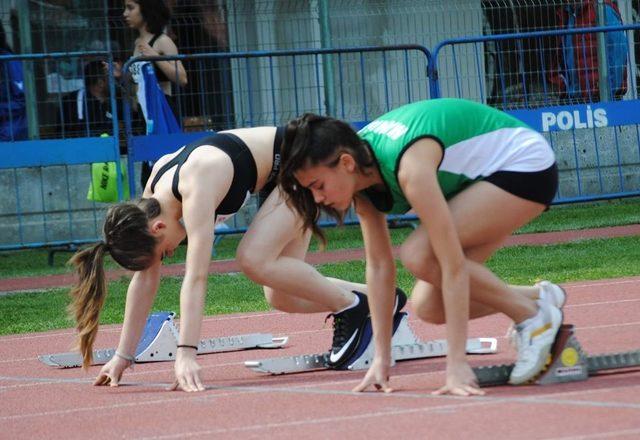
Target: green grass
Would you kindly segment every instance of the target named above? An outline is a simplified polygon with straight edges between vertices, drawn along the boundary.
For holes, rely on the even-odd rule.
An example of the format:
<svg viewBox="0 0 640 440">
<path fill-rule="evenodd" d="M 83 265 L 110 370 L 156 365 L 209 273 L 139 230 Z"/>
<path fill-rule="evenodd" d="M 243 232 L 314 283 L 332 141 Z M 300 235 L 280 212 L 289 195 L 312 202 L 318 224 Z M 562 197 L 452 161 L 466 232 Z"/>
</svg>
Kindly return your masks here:
<svg viewBox="0 0 640 440">
<path fill-rule="evenodd" d="M 640 223 L 640 198 L 580 204 L 555 206 L 550 210 L 521 229 L 518 233 L 545 232 L 631 224 Z M 47 250 L 27 250 L 15 252 L 0 252 L 0 278 L 31 276 L 64 273 L 70 270 L 65 264 L 71 254 L 66 252 L 55 253 L 54 266 L 47 266 Z M 362 240 L 358 225 L 349 227 L 326 228 L 328 243 L 327 250 L 345 249 L 362 247 Z M 216 246 L 216 259 L 227 259 L 234 258 L 236 248 L 242 235 L 225 236 Z M 394 244 L 400 244 L 412 230 L 408 228 L 392 229 L 392 239 Z M 185 260 L 186 248 L 181 245 L 171 259 L 166 259 L 166 264 L 181 263 Z M 116 264 L 107 259 L 106 268 L 116 268 Z M 311 251 L 317 250 L 317 243 L 312 242 Z"/>
<path fill-rule="evenodd" d="M 622 238 L 587 240 L 573 243 L 542 246 L 520 246 L 500 249 L 487 264 L 495 273 L 509 283 L 520 284 L 530 284 L 540 279 L 549 279 L 559 282 L 589 280 L 637 275 L 640 258 L 640 237 L 626 237 Z M 26 333 L 72 327 L 73 323 L 66 318 L 65 308 L 68 302 L 67 289 L 55 289 L 44 292 L 24 293 L 0 297 L 0 334 Z M 251 282 L 241 274 L 210 275 L 205 315 L 267 310 L 268 306 L 264 299 L 261 287 Z M 109 292 L 101 318 L 103 325 L 122 322 L 128 279 L 123 279 L 109 283 Z M 166 310 L 179 311 L 179 300 L 180 278 L 164 278 L 154 305 L 154 310 Z M 364 263 L 359 261 L 340 263 L 335 263 L 318 266 L 324 275 L 360 282 L 364 282 Z M 414 279 L 403 268 L 399 267 L 398 284 L 409 292 Z"/>
</svg>

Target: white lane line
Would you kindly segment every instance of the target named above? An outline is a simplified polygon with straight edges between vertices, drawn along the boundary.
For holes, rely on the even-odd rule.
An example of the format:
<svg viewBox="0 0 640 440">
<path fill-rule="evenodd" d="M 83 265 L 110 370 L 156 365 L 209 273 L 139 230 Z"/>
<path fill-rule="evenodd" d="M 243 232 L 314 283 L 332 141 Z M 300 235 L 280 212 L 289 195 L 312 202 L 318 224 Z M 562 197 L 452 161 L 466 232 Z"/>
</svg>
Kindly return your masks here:
<svg viewBox="0 0 640 440">
<path fill-rule="evenodd" d="M 626 435 L 624 436 L 639 434 L 636 438 L 640 437 L 640 428 L 638 429 L 634 429 L 615 431 L 602 432 L 598 433 L 593 433 L 581 435 L 566 437 L 555 437 L 546 440 L 584 440 L 599 439 L 621 437 L 619 436 Z"/>
<path fill-rule="evenodd" d="M 0 420 L 12 420 L 45 416 L 70 414 L 79 412 L 121 408 L 134 405 L 157 404 L 177 400 L 189 400 L 193 398 L 208 400 L 226 396 L 235 397 L 249 393 L 278 393 L 311 395 L 368 397 L 383 398 L 439 399 L 460 400 L 467 401 L 468 398 L 451 396 L 432 396 L 429 391 L 422 393 L 372 393 L 360 394 L 345 390 L 325 390 L 317 388 L 311 388 L 307 385 L 294 386 L 207 386 L 206 390 L 220 390 L 229 392 L 216 394 L 184 393 L 173 394 L 177 397 L 132 403 L 107 405 L 98 407 L 84 407 L 34 413 L 22 413 L 18 415 L 6 416 L 0 416 Z M 640 403 L 631 403 L 557 398 L 557 392 L 548 394 L 529 397 L 511 396 L 496 397 L 490 396 L 477 396 L 473 398 L 473 402 L 490 403 L 513 403 L 575 406 L 617 409 L 640 409 Z M 4 377 L 0 376 L 0 380 L 38 380 L 42 382 L 70 383 L 74 384 L 87 383 L 86 379 L 67 379 L 59 380 L 11 377 Z M 137 383 L 123 384 L 123 386 L 169 387 L 169 383 L 154 383 Z M 619 391 L 620 387 L 610 387 L 596 390 L 577 391 L 570 393 L 564 393 L 563 397 L 569 394 L 579 394 L 591 391 L 596 392 Z M 357 378 L 340 382 L 341 385 L 347 382 L 357 383 L 361 379 Z M 624 388 L 629 391 L 640 386 L 639 385 Z M 321 382 L 315 386 L 325 386 Z M 457 405 L 457 409 L 466 405 Z"/>
</svg>

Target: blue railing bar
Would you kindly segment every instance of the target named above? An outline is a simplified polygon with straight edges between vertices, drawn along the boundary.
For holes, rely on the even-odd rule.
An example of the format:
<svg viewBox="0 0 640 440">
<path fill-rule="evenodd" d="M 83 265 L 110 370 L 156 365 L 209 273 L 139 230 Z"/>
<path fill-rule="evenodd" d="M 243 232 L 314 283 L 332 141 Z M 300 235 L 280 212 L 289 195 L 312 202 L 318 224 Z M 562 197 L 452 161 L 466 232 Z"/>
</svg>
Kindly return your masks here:
<svg viewBox="0 0 640 440">
<path fill-rule="evenodd" d="M 367 102 L 366 95 L 366 85 L 364 79 L 365 77 L 364 59 L 363 52 L 359 52 L 360 68 L 360 77 L 361 77 L 363 101 L 362 104 L 364 112 L 363 116 L 365 120 L 368 120 Z"/>
<path fill-rule="evenodd" d="M 248 99 L 249 123 L 248 126 L 253 127 L 254 126 L 253 107 L 253 101 L 252 97 L 253 91 L 252 83 L 251 70 L 249 63 L 249 59 L 245 59 L 246 75 L 247 87 L 248 91 L 247 95 Z"/>
<path fill-rule="evenodd" d="M 297 116 L 300 113 L 299 108 L 299 99 L 298 92 L 296 66 L 297 68 L 296 62 L 296 58 L 294 55 L 292 58 L 292 62 L 293 84 L 294 93 L 295 111 Z"/>
<path fill-rule="evenodd" d="M 154 61 L 185 60 L 205 58 L 207 59 L 212 58 L 232 59 L 243 58 L 255 58 L 272 56 L 276 57 L 281 56 L 295 56 L 321 54 L 331 54 L 348 53 L 371 52 L 408 50 L 416 50 L 424 53 L 429 61 L 432 57 L 431 53 L 425 46 L 414 44 L 405 44 L 403 45 L 367 46 L 363 46 L 328 48 L 316 48 L 284 50 L 269 50 L 253 51 L 231 52 L 209 52 L 189 54 L 166 55 L 150 56 L 141 56 L 133 57 L 126 61 L 123 67 L 123 71 L 127 72 L 131 64 L 144 61 Z"/>
<path fill-rule="evenodd" d="M 486 102 L 484 96 L 484 90 L 486 86 L 483 82 L 484 76 L 481 72 L 481 68 L 480 61 L 479 57 L 478 44 L 474 44 L 474 50 L 476 65 L 476 73 L 479 79 L 480 102 L 484 103 Z"/>
<path fill-rule="evenodd" d="M 631 191 L 619 192 L 603 194 L 596 194 L 585 196 L 570 197 L 556 200 L 553 201 L 552 204 L 559 204 L 572 203 L 593 201 L 606 200 L 626 198 L 631 197 L 635 197 L 640 195 L 640 189 L 635 191 Z"/>
<path fill-rule="evenodd" d="M 518 59 L 519 69 L 521 73 L 521 79 L 523 87 L 523 93 L 524 103 L 525 107 L 529 108 L 528 101 L 528 97 L 525 67 L 524 64 L 524 56 L 522 42 L 519 38 L 516 42 L 516 45 L 518 53 Z"/>
<path fill-rule="evenodd" d="M 546 73 L 547 72 L 545 64 L 542 39 L 538 37 L 537 39 L 538 45 L 538 51 L 541 68 L 540 74 L 541 74 L 543 86 L 545 104 L 548 105 L 549 101 Z"/>
<path fill-rule="evenodd" d="M 4 61 L 21 60 L 39 60 L 59 58 L 72 58 L 77 57 L 81 58 L 100 57 L 109 57 L 111 54 L 107 51 L 86 51 L 80 52 L 76 51 L 74 52 L 54 52 L 48 53 L 24 54 L 0 55 L 0 62 Z"/>
<path fill-rule="evenodd" d="M 500 69 L 500 76 L 499 74 L 500 81 L 502 100 L 503 109 L 507 108 L 507 104 L 506 87 L 503 62 L 502 52 L 500 42 L 496 42 L 496 52 L 498 55 L 498 65 Z"/>
<path fill-rule="evenodd" d="M 338 52 L 338 68 L 340 88 L 341 113 L 341 118 L 344 119 L 345 117 L 345 111 L 344 88 L 344 84 L 342 68 L 342 54 Z"/>
<path fill-rule="evenodd" d="M 124 188 L 121 177 L 122 173 L 120 157 L 120 144 L 119 125 L 118 121 L 119 119 L 117 102 L 116 101 L 116 93 L 113 60 L 113 56 L 110 52 L 108 55 L 108 78 L 109 86 L 110 102 L 112 117 L 113 155 L 115 158 L 115 166 L 117 178 L 117 182 L 116 187 L 118 196 L 118 200 L 123 200 L 124 196 Z"/>
<path fill-rule="evenodd" d="M 384 87 L 385 91 L 385 109 L 388 113 L 390 110 L 389 87 L 387 69 L 387 67 L 386 52 L 382 52 L 383 66 Z"/>
<path fill-rule="evenodd" d="M 43 234 L 45 241 L 49 241 L 48 238 L 48 229 L 47 224 L 46 205 L 45 194 L 44 183 L 43 172 L 42 168 L 38 168 L 39 176 L 41 196 L 40 198 L 41 200 L 42 212 L 43 212 L 42 216 L 43 220 L 42 224 L 43 228 Z"/>
<path fill-rule="evenodd" d="M 410 71 L 409 66 L 408 51 L 404 50 L 403 52 L 404 54 L 405 76 L 407 84 L 407 102 L 411 102 L 411 90 Z M 365 114 L 365 119 L 368 119 L 366 115 Z"/>
<path fill-rule="evenodd" d="M 205 90 L 206 84 L 204 76 L 204 69 L 203 60 L 196 60 L 198 68 L 198 80 L 201 85 L 201 90 Z M 205 93 L 199 93 L 199 98 L 201 109 L 202 114 L 207 115 L 209 112 L 205 109 L 207 108 L 205 97 Z M 205 117 L 203 121 L 205 131 L 208 127 L 208 118 Z"/>
<path fill-rule="evenodd" d="M 18 183 L 17 168 L 14 168 L 14 185 L 16 189 L 15 191 L 16 199 L 16 212 L 18 219 L 18 231 L 20 242 L 21 243 L 25 242 L 24 241 L 23 219 L 23 215 L 20 202 L 20 187 Z"/>
<path fill-rule="evenodd" d="M 17 141 L 13 142 L 0 142 L 0 149 L 2 153 L 0 160 L 0 169 L 42 166 L 80 164 L 96 162 L 115 161 L 119 156 L 111 146 L 117 142 L 113 137 L 95 137 Z"/>
<path fill-rule="evenodd" d="M 624 179 L 622 167 L 621 155 L 618 136 L 617 129 L 613 128 L 615 142 L 617 162 L 618 166 L 619 179 L 620 187 L 620 191 L 624 191 Z"/>
<path fill-rule="evenodd" d="M 35 249 L 45 247 L 67 246 L 76 245 L 82 245 L 87 244 L 94 243 L 100 240 L 99 236 L 91 239 L 71 240 L 60 240 L 49 242 L 39 242 L 23 243 L 7 245 L 0 245 L 0 251 L 6 251 L 28 249 Z"/>
<path fill-rule="evenodd" d="M 458 67 L 455 46 L 452 46 L 452 60 L 455 72 L 458 72 Z M 460 75 L 456 75 L 456 87 L 457 97 L 461 99 L 462 95 L 460 80 Z"/>
<path fill-rule="evenodd" d="M 276 116 L 277 114 L 277 105 L 275 91 L 274 66 L 273 68 L 273 57 L 269 57 L 269 67 L 270 79 L 271 91 L 272 107 L 273 117 L 272 122 L 275 127 L 277 124 Z"/>
<path fill-rule="evenodd" d="M 436 58 L 442 48 L 447 45 L 477 42 L 482 42 L 506 40 L 551 36 L 570 35 L 589 33 L 608 32 L 627 30 L 640 30 L 640 24 L 630 24 L 632 25 L 610 26 L 605 26 L 582 28 L 539 31 L 520 33 L 511 33 L 482 36 L 464 37 L 444 40 L 437 44 L 431 53 L 431 58 Z"/>
<path fill-rule="evenodd" d="M 66 164 L 64 168 L 65 170 L 66 187 L 67 197 L 67 209 L 68 223 L 69 236 L 72 240 L 74 236 L 73 217 L 72 211 L 71 192 L 71 187 L 69 179 L 69 168 Z M 120 178 L 117 180 L 121 180 Z M 44 205 L 43 208 L 44 211 Z"/>
<path fill-rule="evenodd" d="M 599 186 L 600 191 L 604 191 L 604 183 L 602 173 L 600 158 L 600 154 L 598 141 L 597 128 L 593 126 L 592 130 L 594 138 L 594 146 L 596 158 L 596 167 L 598 176 Z"/>
</svg>

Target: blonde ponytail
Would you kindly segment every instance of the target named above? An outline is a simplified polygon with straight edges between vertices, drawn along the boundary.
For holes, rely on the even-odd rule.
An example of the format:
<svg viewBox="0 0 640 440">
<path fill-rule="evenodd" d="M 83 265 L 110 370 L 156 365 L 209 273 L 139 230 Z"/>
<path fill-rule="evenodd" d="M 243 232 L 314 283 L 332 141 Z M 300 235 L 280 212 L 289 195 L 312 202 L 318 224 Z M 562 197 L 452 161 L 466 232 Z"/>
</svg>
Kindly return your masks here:
<svg viewBox="0 0 640 440">
<path fill-rule="evenodd" d="M 78 332 L 77 344 L 83 359 L 83 368 L 88 368 L 92 361 L 92 349 L 98 330 L 100 314 L 107 292 L 104 267 L 104 255 L 108 246 L 102 242 L 78 252 L 69 260 L 69 264 L 74 265 L 78 276 L 77 284 L 72 287 L 70 294 L 72 301 L 68 307 L 68 312 L 75 321 Z"/>
</svg>

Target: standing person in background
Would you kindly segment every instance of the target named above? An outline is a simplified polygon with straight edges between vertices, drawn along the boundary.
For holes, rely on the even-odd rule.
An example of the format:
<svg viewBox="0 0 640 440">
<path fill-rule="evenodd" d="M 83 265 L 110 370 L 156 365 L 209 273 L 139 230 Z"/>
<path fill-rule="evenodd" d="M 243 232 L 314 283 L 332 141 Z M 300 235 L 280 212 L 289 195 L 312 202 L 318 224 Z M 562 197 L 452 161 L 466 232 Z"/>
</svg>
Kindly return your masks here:
<svg viewBox="0 0 640 440">
<path fill-rule="evenodd" d="M 133 56 L 145 56 L 178 55 L 178 50 L 172 39 L 164 32 L 171 16 L 169 8 L 164 0 L 125 0 L 125 6 L 123 14 L 124 20 L 130 28 L 137 30 L 139 34 L 135 41 Z M 179 61 L 156 61 L 152 63 L 157 82 L 168 105 L 171 109 L 174 117 L 176 113 L 175 99 L 172 93 L 172 83 L 183 87 L 187 85 L 187 76 L 183 64 Z M 155 120 L 153 124 L 149 124 L 150 117 L 147 113 L 145 95 L 148 96 L 150 91 L 144 87 L 154 87 L 154 84 L 147 84 L 142 80 L 144 63 L 135 63 L 131 68 L 132 80 L 138 85 L 137 90 L 138 101 L 147 122 L 147 133 L 154 133 L 159 121 Z M 147 162 L 143 162 L 141 174 L 141 184 L 144 188 L 151 172 L 152 164 Z"/>
<path fill-rule="evenodd" d="M 109 87 L 109 80 L 105 68 L 105 62 L 101 60 L 94 60 L 88 62 L 84 67 L 84 87 L 81 88 L 62 97 L 61 107 L 58 112 L 58 130 L 59 136 L 66 138 L 70 137 L 99 136 L 106 133 L 110 135 L 113 131 L 113 123 Z"/>
<path fill-rule="evenodd" d="M 4 61 L 0 63 L 0 141 L 9 141 L 22 140 L 27 138 L 27 124 L 23 76 L 22 61 L 16 60 Z M 13 51 L 6 39 L 6 34 L 4 28 L 0 22 L 0 55 L 14 55 Z"/>
</svg>

